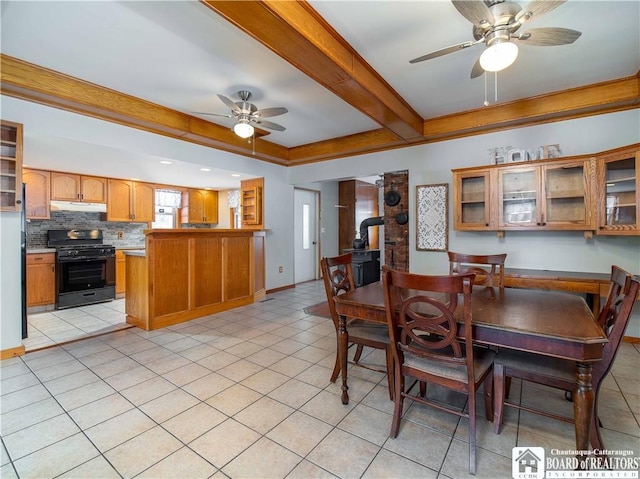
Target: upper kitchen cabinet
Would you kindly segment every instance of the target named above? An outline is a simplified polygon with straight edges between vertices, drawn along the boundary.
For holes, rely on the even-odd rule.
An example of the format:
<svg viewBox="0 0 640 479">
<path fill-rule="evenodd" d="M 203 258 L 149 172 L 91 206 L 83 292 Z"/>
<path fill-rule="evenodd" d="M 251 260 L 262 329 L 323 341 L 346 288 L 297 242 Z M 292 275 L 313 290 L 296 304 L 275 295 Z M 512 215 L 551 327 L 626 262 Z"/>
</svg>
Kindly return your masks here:
<svg viewBox="0 0 640 479">
<path fill-rule="evenodd" d="M 108 179 L 108 196 L 106 217 L 108 221 L 137 222 L 141 223 L 154 221 L 155 206 L 155 188 L 153 184 L 144 183 L 133 181 L 117 179 Z"/>
<path fill-rule="evenodd" d="M 25 184 L 25 195 L 26 199 L 25 210 L 26 217 L 30 219 L 50 219 L 50 171 L 23 169 L 22 174 L 23 181 Z"/>
<path fill-rule="evenodd" d="M 62 201 L 75 201 L 97 203 L 107 203 L 107 179 L 98 177 L 80 175 L 68 173 L 51 172 L 51 199 Z"/>
<path fill-rule="evenodd" d="M 264 224 L 263 205 L 263 196 L 264 178 L 254 178 L 256 179 L 242 181 L 240 190 L 241 192 L 241 208 L 242 228 L 249 229 L 262 229 Z"/>
<path fill-rule="evenodd" d="M 578 230 L 595 230 L 591 193 L 591 168 L 589 159 L 575 159 L 577 160 L 555 161 L 541 164 L 531 163 L 527 166 L 512 166 L 500 168 L 498 172 L 498 194 L 499 216 L 498 227 L 502 230 L 537 229 Z"/>
<path fill-rule="evenodd" d="M 210 190 L 203 190 L 189 189 L 183 193 L 182 216 L 182 223 L 200 224 L 205 223 L 218 223 L 218 191 Z"/>
<path fill-rule="evenodd" d="M 597 181 L 599 186 L 598 205 L 598 234 L 607 235 L 640 235 L 640 185 L 640 144 L 628 147 L 608 152 L 597 157 L 598 167 Z"/>
<path fill-rule="evenodd" d="M 23 127 L 21 124 L 0 120 L 0 141 L 0 211 L 21 211 L 22 207 L 22 166 L 23 144 Z"/>
<path fill-rule="evenodd" d="M 454 226 L 456 230 L 489 230 L 494 231 L 523 230 L 569 230 L 594 231 L 596 222 L 595 207 L 593 199 L 596 190 L 594 158 L 573 157 L 571 158 L 545 160 L 453 170 L 454 210 Z"/>
<path fill-rule="evenodd" d="M 453 176 L 453 187 L 454 203 L 456 206 L 454 214 L 454 228 L 457 230 L 489 230 L 494 229 L 494 218 L 491 213 L 492 212 L 491 197 L 491 170 L 487 168 L 483 169 L 474 169 L 470 171 L 454 171 Z"/>
</svg>

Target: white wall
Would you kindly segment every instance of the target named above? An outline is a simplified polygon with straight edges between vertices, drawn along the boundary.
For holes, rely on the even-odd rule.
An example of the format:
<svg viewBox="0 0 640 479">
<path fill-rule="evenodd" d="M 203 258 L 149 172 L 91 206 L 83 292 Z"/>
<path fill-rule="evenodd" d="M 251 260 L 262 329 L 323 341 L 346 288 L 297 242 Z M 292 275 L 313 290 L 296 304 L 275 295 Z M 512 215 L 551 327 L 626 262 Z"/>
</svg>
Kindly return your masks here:
<svg viewBox="0 0 640 479">
<path fill-rule="evenodd" d="M 415 214 L 415 185 L 451 182 L 451 168 L 488 164 L 488 148 L 505 145 L 533 148 L 545 144 L 560 144 L 564 155 L 586 154 L 640 142 L 640 114 L 635 110 L 512 130 L 467 138 L 288 168 L 125 127 L 28 102 L 1 96 L 2 117 L 25 124 L 25 161 L 33 167 L 83 172 L 106 176 L 123 162 L 142 180 L 172 184 L 163 178 L 156 179 L 157 169 L 137 171 L 135 162 L 124 160 L 118 155 L 94 163 L 92 158 L 71 164 L 65 155 L 41 157 L 29 156 L 29 138 L 34 133 L 70 139 L 75 142 L 96 143 L 113 149 L 114 153 L 129 151 L 233 170 L 265 178 L 266 278 L 267 290 L 293 284 L 293 185 L 319 190 L 321 196 L 321 255 L 337 254 L 337 210 L 332 206 L 338 203 L 337 180 L 377 175 L 386 171 L 409 170 L 410 189 L 409 212 Z M 597 237 L 587 242 L 579 232 L 507 232 L 505 239 L 499 240 L 494 233 L 450 232 L 449 248 L 475 252 L 506 251 L 511 267 L 583 271 L 608 272 L 611 264 L 616 264 L 636 274 L 640 273 L 640 237 Z M 18 346 L 20 342 L 19 299 L 19 219 L 3 213 L 1 217 L 2 237 L 0 259 L 2 267 L 1 349 Z M 446 254 L 415 251 L 415 222 L 410 220 L 410 270 L 417 272 L 444 272 L 447 268 Z M 636 320 L 628 334 L 640 337 L 640 320 Z M 283 265 L 284 273 L 278 273 L 278 265 Z"/>
<path fill-rule="evenodd" d="M 453 203 L 451 196 L 452 169 L 463 167 L 489 164 L 489 149 L 498 146 L 535 148 L 545 144 L 559 144 L 565 156 L 595 153 L 605 150 L 640 142 L 640 115 L 637 109 L 621 112 L 518 129 L 425 145 L 300 166 L 292 169 L 289 180 L 293 183 L 303 183 L 312 178 L 316 181 L 326 179 L 357 177 L 404 169 L 409 170 L 409 209 L 411 216 L 415 219 L 415 185 L 445 183 L 450 184 L 449 220 L 450 224 L 449 249 L 477 253 L 507 252 L 509 267 L 609 273 L 611 265 L 615 264 L 635 274 L 640 274 L 640 237 L 606 236 L 595 236 L 593 240 L 585 240 L 581 232 L 506 232 L 504 238 L 499 240 L 494 232 L 457 232 L 452 230 Z M 410 271 L 422 273 L 445 273 L 449 267 L 446 253 L 417 251 L 415 247 L 415 220 L 409 222 Z M 640 337 L 640 306 L 636 306 L 635 317 L 626 334 Z"/>
<path fill-rule="evenodd" d="M 21 282 L 20 213 L 2 212 L 0 216 L 0 350 L 7 350 L 21 346 L 22 327 Z"/>
</svg>

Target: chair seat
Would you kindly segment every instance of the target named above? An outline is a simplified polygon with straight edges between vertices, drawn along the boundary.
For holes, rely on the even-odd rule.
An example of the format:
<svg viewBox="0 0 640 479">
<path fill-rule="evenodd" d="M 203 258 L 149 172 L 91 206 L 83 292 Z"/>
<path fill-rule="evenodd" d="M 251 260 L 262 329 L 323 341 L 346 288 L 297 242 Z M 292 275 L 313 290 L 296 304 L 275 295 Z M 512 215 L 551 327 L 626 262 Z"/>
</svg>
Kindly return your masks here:
<svg viewBox="0 0 640 479">
<path fill-rule="evenodd" d="M 465 365 L 460 365 L 448 364 L 441 361 L 422 358 L 412 355 L 405 355 L 404 366 L 414 368 L 436 376 L 443 377 L 466 383 L 468 382 L 467 370 Z M 480 379 L 485 372 L 491 368 L 495 356 L 495 352 L 486 348 L 474 348 L 474 377 L 476 382 Z"/>
<path fill-rule="evenodd" d="M 385 324 L 377 324 L 370 322 L 357 319 L 353 319 L 347 322 L 347 330 L 350 337 L 355 337 L 387 344 L 389 344 L 389 334 L 388 326 Z"/>
<path fill-rule="evenodd" d="M 502 349 L 497 354 L 494 360 L 494 364 L 504 366 L 507 376 L 510 369 L 524 371 L 533 374 L 571 383 L 576 382 L 576 368 L 575 363 L 566 360 L 519 351 Z"/>
</svg>

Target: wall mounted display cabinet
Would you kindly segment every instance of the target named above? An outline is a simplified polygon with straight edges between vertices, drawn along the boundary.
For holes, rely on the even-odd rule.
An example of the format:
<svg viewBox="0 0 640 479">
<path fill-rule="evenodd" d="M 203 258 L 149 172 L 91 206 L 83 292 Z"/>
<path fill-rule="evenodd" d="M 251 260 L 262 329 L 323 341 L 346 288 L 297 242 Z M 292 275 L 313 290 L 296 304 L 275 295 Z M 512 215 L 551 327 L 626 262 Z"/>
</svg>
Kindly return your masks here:
<svg viewBox="0 0 640 479">
<path fill-rule="evenodd" d="M 595 230 L 598 234 L 640 234 L 640 228 L 638 219 L 640 182 L 637 173 L 640 163 L 640 145 L 633 145 L 600 154 L 458 169 L 453 170 L 454 229 L 462 231 L 573 230 L 585 231 L 585 236 L 591 236 Z"/>
<path fill-rule="evenodd" d="M 22 207 L 22 166 L 23 144 L 23 126 L 17 123 L 1 120 L 0 123 L 0 211 L 21 211 Z"/>
</svg>

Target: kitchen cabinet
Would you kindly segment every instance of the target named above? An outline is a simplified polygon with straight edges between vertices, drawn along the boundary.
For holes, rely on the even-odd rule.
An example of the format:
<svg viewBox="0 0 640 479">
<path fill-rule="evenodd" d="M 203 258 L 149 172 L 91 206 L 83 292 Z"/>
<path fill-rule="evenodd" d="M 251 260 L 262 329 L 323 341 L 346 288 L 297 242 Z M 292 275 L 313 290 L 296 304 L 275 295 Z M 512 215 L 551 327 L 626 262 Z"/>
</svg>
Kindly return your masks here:
<svg viewBox="0 0 640 479">
<path fill-rule="evenodd" d="M 544 160 L 505 165 L 496 165 L 454 170 L 454 229 L 459 230 L 569 230 L 592 231 L 596 229 L 595 205 L 593 198 L 596 190 L 595 175 L 595 159 L 587 157 L 574 157 L 561 159 Z"/>
<path fill-rule="evenodd" d="M 242 208 L 242 221 L 244 225 L 256 225 L 260 223 L 261 205 L 261 187 L 253 187 L 251 188 L 242 189 L 242 196 L 241 200 Z"/>
<path fill-rule="evenodd" d="M 30 219 L 50 219 L 50 171 L 23 169 L 22 176 L 25 187 L 26 204 L 24 205 L 26 217 Z"/>
<path fill-rule="evenodd" d="M 33 253 L 27 255 L 26 278 L 27 300 L 27 307 L 55 304 L 55 253 L 47 253 L 39 254 Z"/>
<path fill-rule="evenodd" d="M 155 209 L 155 188 L 153 184 L 117 179 L 108 179 L 108 186 L 107 209 L 106 217 L 107 221 L 136 222 L 142 223 L 154 221 Z"/>
<path fill-rule="evenodd" d="M 18 123 L 0 120 L 0 211 L 22 211 L 22 167 L 23 145 L 23 126 Z"/>
<path fill-rule="evenodd" d="M 97 203 L 107 203 L 107 179 L 99 177 L 86 176 L 68 173 L 51 172 L 51 199 L 63 201 L 75 201 Z"/>
<path fill-rule="evenodd" d="M 171 325 L 253 303 L 264 298 L 266 294 L 265 277 L 265 232 L 233 229 L 186 228 L 182 229 L 152 229 L 144 231 L 146 248 L 143 254 L 125 251 L 126 261 L 126 290 L 125 305 L 127 322 L 146 330 L 163 328 Z"/>
<path fill-rule="evenodd" d="M 124 296 L 126 289 L 126 258 L 123 250 L 116 250 L 116 295 Z"/>
<path fill-rule="evenodd" d="M 597 233 L 603 235 L 640 235 L 640 175 L 640 144 L 632 146 L 612 151 L 597 157 L 597 166 L 598 170 L 597 181 L 599 189 L 598 202 L 598 228 Z"/>
<path fill-rule="evenodd" d="M 595 230 L 591 193 L 591 168 L 589 159 L 579 159 L 547 163 L 539 165 L 502 167 L 498 171 L 498 227 L 502 230 L 535 229 L 579 230 Z"/>
<path fill-rule="evenodd" d="M 241 182 L 240 194 L 241 208 L 241 216 L 242 228 L 247 229 L 262 229 L 264 222 L 264 211 L 263 207 L 264 201 L 263 195 L 264 187 L 264 178 L 256 178 L 249 180 L 245 180 Z"/>
<path fill-rule="evenodd" d="M 218 223 L 218 191 L 210 190 L 205 190 L 189 189 L 183 193 L 182 216 L 182 223 L 193 223 L 197 224 L 208 223 Z"/>
<path fill-rule="evenodd" d="M 470 171 L 454 172 L 453 181 L 453 187 L 454 203 L 456 206 L 454 216 L 454 228 L 457 230 L 488 230 L 495 229 L 495 215 L 492 215 L 491 188 L 491 170 L 486 168 Z"/>
</svg>

